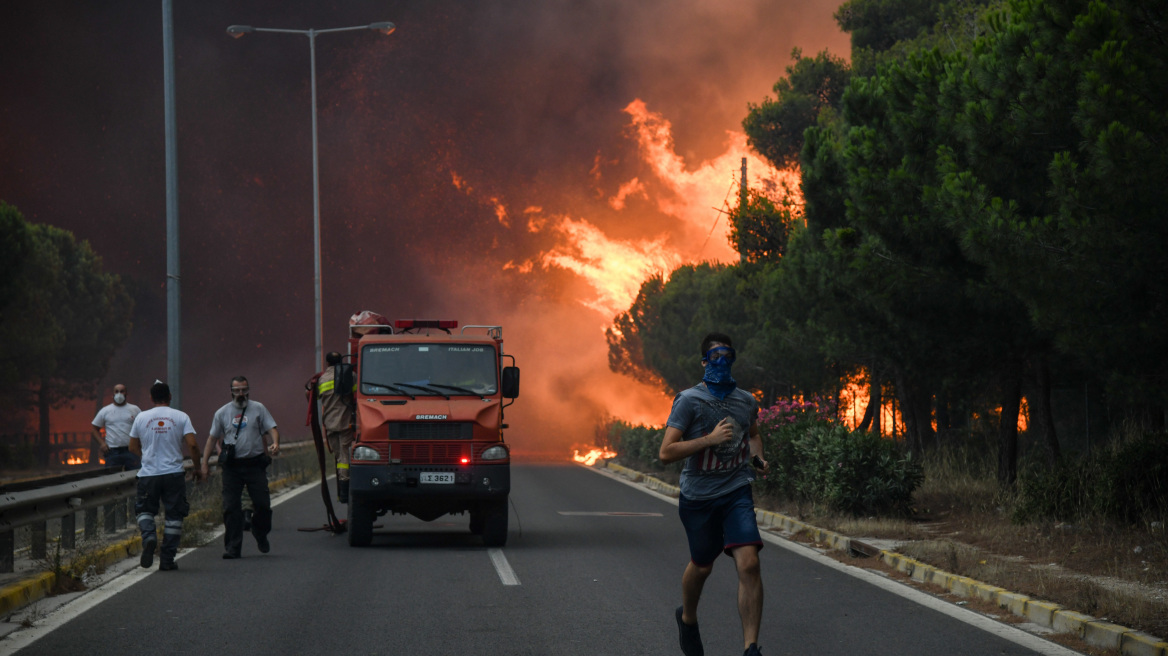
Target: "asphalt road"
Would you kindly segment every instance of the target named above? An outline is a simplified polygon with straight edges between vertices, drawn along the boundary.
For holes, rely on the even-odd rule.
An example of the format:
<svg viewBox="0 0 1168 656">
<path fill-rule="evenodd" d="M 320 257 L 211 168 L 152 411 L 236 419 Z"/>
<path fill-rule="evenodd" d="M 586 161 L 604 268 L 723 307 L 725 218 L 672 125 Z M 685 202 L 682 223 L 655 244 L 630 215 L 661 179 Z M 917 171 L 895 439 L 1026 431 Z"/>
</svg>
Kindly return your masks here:
<svg viewBox="0 0 1168 656">
<path fill-rule="evenodd" d="M 223 561 L 219 542 L 181 556 L 179 572 L 152 572 L 125 588 L 19 651 L 21 655 L 103 654 L 455 654 L 514 655 L 679 654 L 673 610 L 680 602 L 680 575 L 689 556 L 674 504 L 576 466 L 514 466 L 509 544 L 491 551 L 468 532 L 466 516 L 441 518 L 428 524 L 402 516 L 382 518 L 371 548 L 351 549 L 344 538 L 296 530 L 323 523 L 320 495 L 313 488 L 277 506 L 271 554 L 259 555 L 249 537 L 242 560 Z M 982 655 L 1038 653 L 784 548 L 769 544 L 761 552 L 766 599 L 761 643 L 766 656 L 794 654 Z M 721 558 L 705 589 L 699 616 L 707 654 L 742 654 L 741 633 L 735 604 L 737 583 L 731 559 Z"/>
</svg>

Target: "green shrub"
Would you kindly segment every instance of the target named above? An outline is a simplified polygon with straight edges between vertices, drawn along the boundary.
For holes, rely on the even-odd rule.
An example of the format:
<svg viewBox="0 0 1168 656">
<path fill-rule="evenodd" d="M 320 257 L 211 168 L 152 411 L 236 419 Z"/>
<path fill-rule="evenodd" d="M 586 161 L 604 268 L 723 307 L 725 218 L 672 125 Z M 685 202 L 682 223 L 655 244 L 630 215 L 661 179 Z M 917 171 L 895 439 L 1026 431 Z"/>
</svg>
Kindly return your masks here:
<svg viewBox="0 0 1168 656">
<path fill-rule="evenodd" d="M 924 479 L 920 463 L 907 454 L 902 454 L 897 444 L 866 431 L 850 431 L 842 425 L 818 421 L 807 425 L 793 424 L 779 430 L 774 441 L 780 450 L 775 455 L 776 465 L 762 484 L 765 490 L 776 492 L 790 498 L 822 504 L 836 511 L 854 514 L 903 515 L 910 513 L 912 493 Z"/>
<path fill-rule="evenodd" d="M 1045 519 L 1071 521 L 1094 515 L 1100 515 L 1123 523 L 1134 523 L 1168 514 L 1168 436 L 1162 433 L 1146 433 L 1122 440 L 1111 446 L 1079 458 L 1065 458 L 1054 466 L 1043 463 L 1028 463 L 1019 474 L 1014 520 L 1018 522 Z"/>
<path fill-rule="evenodd" d="M 1095 483 L 1099 478 L 1096 464 L 1087 460 L 1069 460 L 1065 459 L 1052 466 L 1046 463 L 1031 462 L 1026 464 L 1019 473 L 1017 481 L 1017 498 L 1013 515 L 1014 521 L 1020 523 L 1041 519 L 1050 519 L 1062 521 L 1071 521 L 1082 515 L 1091 514 L 1094 503 L 1091 497 Z"/>
<path fill-rule="evenodd" d="M 680 472 L 682 463 L 680 462 L 667 465 L 662 464 L 658 456 L 665 428 L 629 424 L 620 420 L 612 420 L 607 423 L 605 430 L 608 446 L 618 453 L 617 460 L 627 466 L 644 471 L 669 471 Z"/>
<path fill-rule="evenodd" d="M 763 439 L 764 455 L 771 468 L 766 478 L 755 483 L 763 492 L 789 499 L 823 504 L 835 510 L 856 514 L 907 514 L 910 510 L 912 493 L 924 479 L 920 463 L 901 453 L 897 443 L 866 432 L 852 432 L 833 421 L 830 406 L 814 402 L 796 402 L 784 401 L 760 412 L 759 427 Z M 631 425 L 614 419 L 604 426 L 603 435 L 621 463 L 645 471 L 681 471 L 683 461 L 663 466 L 658 457 L 664 428 Z"/>
</svg>

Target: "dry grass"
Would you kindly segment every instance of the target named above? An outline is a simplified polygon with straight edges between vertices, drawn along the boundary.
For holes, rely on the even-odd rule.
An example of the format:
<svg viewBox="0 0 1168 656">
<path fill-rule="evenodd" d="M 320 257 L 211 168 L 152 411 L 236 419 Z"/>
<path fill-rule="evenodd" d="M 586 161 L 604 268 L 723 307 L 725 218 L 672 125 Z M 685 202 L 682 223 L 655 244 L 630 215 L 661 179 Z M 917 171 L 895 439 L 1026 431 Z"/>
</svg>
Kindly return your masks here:
<svg viewBox="0 0 1168 656">
<path fill-rule="evenodd" d="M 1013 499 L 999 493 L 993 479 L 961 476 L 943 467 L 926 470 L 926 480 L 915 497 L 918 512 L 911 520 L 841 516 L 793 503 L 774 503 L 774 510 L 797 515 L 806 522 L 855 537 L 901 540 L 899 552 L 939 568 L 1048 601 L 1162 637 L 1168 637 L 1168 545 L 1163 522 L 1138 527 L 1122 526 L 1098 517 L 1073 524 L 1049 522 L 1016 524 L 1011 521 Z"/>
</svg>

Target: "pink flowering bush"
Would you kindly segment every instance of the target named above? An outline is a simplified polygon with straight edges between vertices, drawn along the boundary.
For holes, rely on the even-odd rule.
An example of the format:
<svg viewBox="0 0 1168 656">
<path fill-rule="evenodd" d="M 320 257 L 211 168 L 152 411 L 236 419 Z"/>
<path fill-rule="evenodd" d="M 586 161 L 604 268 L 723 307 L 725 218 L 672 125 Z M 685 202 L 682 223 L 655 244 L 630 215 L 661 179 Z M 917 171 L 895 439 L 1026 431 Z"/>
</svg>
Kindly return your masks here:
<svg viewBox="0 0 1168 656">
<path fill-rule="evenodd" d="M 808 401 L 793 399 L 779 399 L 771 407 L 760 410 L 758 419 L 760 427 L 774 429 L 787 424 L 794 424 L 807 421 L 833 422 L 836 417 L 836 409 L 834 400 L 824 400 L 817 396 Z"/>
</svg>

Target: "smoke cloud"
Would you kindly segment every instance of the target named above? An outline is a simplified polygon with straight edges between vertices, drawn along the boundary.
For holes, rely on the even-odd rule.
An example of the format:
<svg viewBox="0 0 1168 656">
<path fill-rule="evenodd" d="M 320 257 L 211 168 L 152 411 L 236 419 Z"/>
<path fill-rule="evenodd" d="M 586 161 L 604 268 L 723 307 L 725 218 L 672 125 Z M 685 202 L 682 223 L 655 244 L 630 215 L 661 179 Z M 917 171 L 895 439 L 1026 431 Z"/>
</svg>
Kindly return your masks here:
<svg viewBox="0 0 1168 656">
<path fill-rule="evenodd" d="M 339 27 L 388 20 L 399 27 L 390 37 L 365 31 L 318 36 L 317 72 L 325 350 L 343 350 L 348 315 L 369 308 L 392 318 L 439 318 L 504 326 L 505 347 L 523 370 L 522 396 L 508 412 L 509 439 L 520 454 L 567 457 L 570 445 L 591 443 L 596 419 L 607 415 L 660 424 L 671 401 L 661 392 L 609 371 L 603 329 L 632 300 L 643 277 L 686 261 L 734 259 L 718 209 L 733 200 L 740 157 L 750 155 L 752 175 L 775 175 L 746 150 L 739 128 L 749 102 L 761 101 L 789 63 L 792 47 L 847 53 L 847 40 L 830 17 L 839 0 L 744 0 L 733 4 L 685 0 L 496 0 L 442 3 L 350 1 L 323 2 L 213 1 L 175 4 L 184 359 L 183 404 L 204 436 L 214 409 L 227 401 L 230 377 L 248 375 L 255 399 L 269 405 L 289 440 L 304 436 L 302 384 L 314 371 L 311 128 L 307 37 L 256 33 L 234 40 L 224 33 L 229 24 L 298 29 Z M 0 101 L 0 197 L 20 208 L 30 220 L 62 226 L 92 243 L 110 269 L 124 276 L 138 299 L 133 336 L 116 358 L 109 378 L 129 385 L 132 399 L 147 405 L 149 381 L 165 377 L 165 201 L 160 7 L 136 2 L 76 3 L 3 3 L 0 19 L 11 36 L 0 43 L 0 87 L 9 90 Z"/>
</svg>

